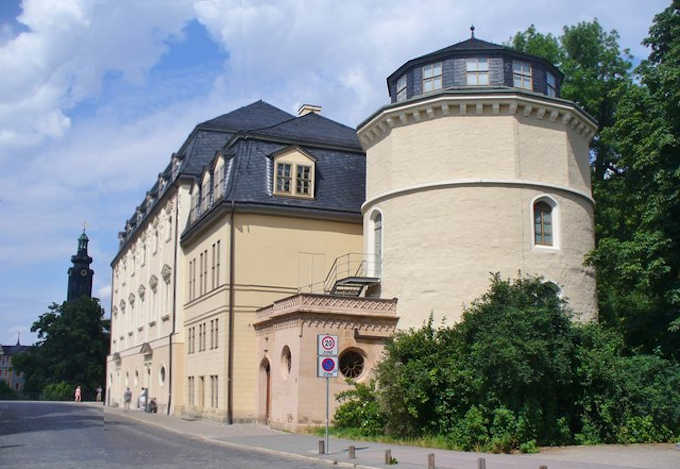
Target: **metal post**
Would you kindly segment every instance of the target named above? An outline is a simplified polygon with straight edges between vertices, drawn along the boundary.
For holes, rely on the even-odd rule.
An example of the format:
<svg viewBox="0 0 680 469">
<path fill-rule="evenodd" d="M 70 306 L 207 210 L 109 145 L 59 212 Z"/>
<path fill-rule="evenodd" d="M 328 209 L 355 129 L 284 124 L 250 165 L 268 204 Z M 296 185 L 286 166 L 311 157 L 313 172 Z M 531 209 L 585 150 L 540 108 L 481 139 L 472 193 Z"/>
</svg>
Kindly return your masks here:
<svg viewBox="0 0 680 469">
<path fill-rule="evenodd" d="M 326 376 L 326 416 L 325 439 L 325 446 L 326 454 L 330 453 L 329 452 L 329 400 L 330 396 L 329 383 L 329 378 L 330 377 Z"/>
</svg>

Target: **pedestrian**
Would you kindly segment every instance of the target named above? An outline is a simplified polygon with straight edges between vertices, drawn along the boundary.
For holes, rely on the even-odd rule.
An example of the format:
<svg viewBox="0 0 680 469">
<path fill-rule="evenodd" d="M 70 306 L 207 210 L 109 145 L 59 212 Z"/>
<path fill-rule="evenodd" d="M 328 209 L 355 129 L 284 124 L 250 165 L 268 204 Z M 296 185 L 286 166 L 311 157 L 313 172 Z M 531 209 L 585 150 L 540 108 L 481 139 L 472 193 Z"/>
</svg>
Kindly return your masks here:
<svg viewBox="0 0 680 469">
<path fill-rule="evenodd" d="M 102 392 L 103 390 L 101 386 L 98 386 L 96 390 L 96 402 L 101 402 L 102 398 Z"/>
<path fill-rule="evenodd" d="M 131 392 L 129 387 L 127 387 L 124 393 L 124 402 L 125 410 L 129 410 L 132 397 L 132 392 Z"/>
<path fill-rule="evenodd" d="M 80 385 L 78 385 L 75 390 L 75 402 L 81 402 L 81 389 Z"/>
<path fill-rule="evenodd" d="M 141 409 L 145 409 L 146 405 L 146 398 L 145 389 L 146 388 L 142 387 L 141 392 L 138 398 L 137 407 Z"/>
</svg>

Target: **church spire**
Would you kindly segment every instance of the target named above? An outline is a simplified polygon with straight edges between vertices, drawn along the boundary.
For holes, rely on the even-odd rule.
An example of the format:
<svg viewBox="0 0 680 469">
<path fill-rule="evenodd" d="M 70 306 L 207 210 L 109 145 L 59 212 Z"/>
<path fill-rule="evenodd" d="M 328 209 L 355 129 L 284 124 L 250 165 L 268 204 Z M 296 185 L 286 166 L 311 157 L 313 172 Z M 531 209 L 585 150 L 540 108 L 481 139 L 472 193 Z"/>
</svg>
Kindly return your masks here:
<svg viewBox="0 0 680 469">
<path fill-rule="evenodd" d="M 89 239 L 85 231 L 85 223 L 82 232 L 78 239 L 78 244 L 77 253 L 71 257 L 72 266 L 68 271 L 68 282 L 67 301 L 75 300 L 83 296 L 91 297 L 93 275 L 94 273 L 90 266 L 92 259 L 88 254 L 88 245 Z"/>
</svg>

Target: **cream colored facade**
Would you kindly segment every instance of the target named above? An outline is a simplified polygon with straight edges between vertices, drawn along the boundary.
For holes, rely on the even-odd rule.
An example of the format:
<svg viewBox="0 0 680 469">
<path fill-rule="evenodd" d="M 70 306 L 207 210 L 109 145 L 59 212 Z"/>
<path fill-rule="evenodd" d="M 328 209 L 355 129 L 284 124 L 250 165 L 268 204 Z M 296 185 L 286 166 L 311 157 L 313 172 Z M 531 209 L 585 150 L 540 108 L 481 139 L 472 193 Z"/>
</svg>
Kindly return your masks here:
<svg viewBox="0 0 680 469">
<path fill-rule="evenodd" d="M 591 319 L 597 314 L 594 273 L 583 265 L 584 255 L 594 247 L 594 225 L 588 154 L 589 141 L 596 129 L 595 124 L 571 104 L 537 97 L 489 95 L 439 95 L 427 100 L 392 107 L 380 112 L 357 130 L 367 155 L 367 178 L 366 201 L 362 207 L 365 231 L 364 251 L 373 254 L 381 248 L 382 273 L 379 294 L 382 298 L 399 297 L 399 328 L 418 327 L 433 313 L 436 320 L 458 321 L 465 306 L 488 289 L 490 272 L 499 272 L 506 278 L 519 274 L 538 274 L 558 285 L 573 310 L 583 314 L 582 319 Z M 552 207 L 554 238 L 551 246 L 536 245 L 534 241 L 534 203 L 544 201 Z M 380 242 L 376 248 L 375 219 L 380 219 Z"/>
<path fill-rule="evenodd" d="M 183 312 L 181 307 L 184 291 L 178 283 L 176 264 L 181 265 L 183 254 L 179 246 L 179 236 L 186 223 L 190 201 L 189 194 L 190 184 L 179 179 L 164 188 L 157 202 L 147 195 L 146 204 L 151 207 L 147 214 L 137 210 L 138 225 L 113 262 L 111 332 L 111 350 L 107 362 L 107 405 L 122 406 L 125 389 L 129 387 L 132 392 L 132 404 L 134 408 L 143 387 L 149 389 L 149 397 L 156 399 L 160 412 L 167 412 L 169 402 L 171 409 L 183 404 L 183 363 L 184 355 Z M 166 182 L 160 182 L 159 187 L 165 186 Z"/>
<path fill-rule="evenodd" d="M 185 406 L 180 410 L 188 415 L 203 416 L 220 420 L 228 420 L 228 391 L 229 355 L 233 350 L 233 365 L 232 418 L 234 422 L 254 420 L 257 416 L 257 382 L 258 364 L 254 326 L 257 310 L 280 299 L 297 293 L 299 287 L 327 273 L 335 258 L 347 252 L 360 250 L 362 243 L 362 227 L 359 223 L 295 217 L 282 212 L 252 213 L 237 210 L 234 214 L 233 331 L 233 344 L 229 347 L 230 287 L 230 266 L 231 212 L 224 210 L 213 213 L 205 223 L 184 239 L 182 243 L 185 261 L 182 267 L 187 301 L 184 305 L 184 335 L 187 339 L 185 350 Z M 216 275 L 213 281 L 213 245 L 217 253 L 218 241 L 221 255 L 220 266 L 215 262 Z M 207 275 L 199 273 L 202 264 Z M 201 262 L 208 258 L 207 266 Z"/>
</svg>

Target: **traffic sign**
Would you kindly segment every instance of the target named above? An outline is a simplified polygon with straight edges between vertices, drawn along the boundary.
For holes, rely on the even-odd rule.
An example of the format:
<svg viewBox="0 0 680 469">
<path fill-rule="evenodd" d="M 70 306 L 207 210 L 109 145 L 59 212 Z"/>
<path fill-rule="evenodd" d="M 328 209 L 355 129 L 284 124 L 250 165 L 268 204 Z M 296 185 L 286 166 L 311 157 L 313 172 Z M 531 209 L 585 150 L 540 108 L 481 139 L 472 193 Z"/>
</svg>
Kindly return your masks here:
<svg viewBox="0 0 680 469">
<path fill-rule="evenodd" d="M 338 360 L 337 356 L 318 356 L 318 377 L 336 377 L 338 374 Z"/>
<path fill-rule="evenodd" d="M 324 334 L 320 334 L 317 336 L 318 340 L 318 355 L 323 356 L 338 356 L 338 336 L 334 335 Z"/>
</svg>

